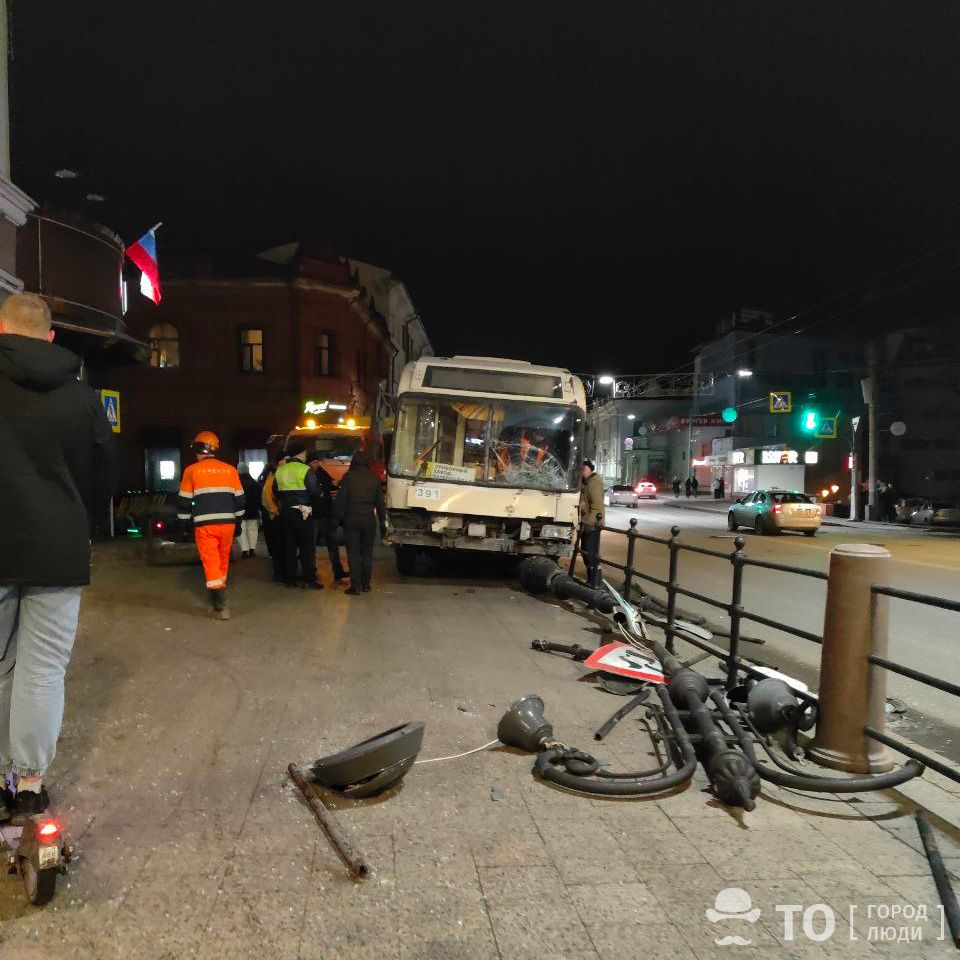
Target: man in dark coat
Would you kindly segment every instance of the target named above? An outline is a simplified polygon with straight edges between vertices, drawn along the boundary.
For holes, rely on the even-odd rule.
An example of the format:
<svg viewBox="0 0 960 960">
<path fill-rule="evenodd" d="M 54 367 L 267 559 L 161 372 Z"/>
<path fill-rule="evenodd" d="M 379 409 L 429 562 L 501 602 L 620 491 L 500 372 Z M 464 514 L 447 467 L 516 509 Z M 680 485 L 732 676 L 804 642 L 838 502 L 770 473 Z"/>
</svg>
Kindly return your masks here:
<svg viewBox="0 0 960 960">
<path fill-rule="evenodd" d="M 386 515 L 382 484 L 371 470 L 367 454 L 361 451 L 353 455 L 350 467 L 339 486 L 334 509 L 337 524 L 343 526 L 350 569 L 351 586 L 345 593 L 354 596 L 371 590 L 373 551 L 378 524 L 383 537 L 386 529 Z"/>
<path fill-rule="evenodd" d="M 338 582 L 346 579 L 347 574 L 343 567 L 340 555 L 340 543 L 337 534 L 337 526 L 333 514 L 333 507 L 336 489 L 336 484 L 321 464 L 326 454 L 320 451 L 315 451 L 307 456 L 307 462 L 316 475 L 317 489 L 314 500 L 314 516 L 316 520 L 317 542 L 326 546 L 331 566 L 333 579 Z"/>
<path fill-rule="evenodd" d="M 76 636 L 82 587 L 90 582 L 91 517 L 106 506 L 114 489 L 116 457 L 111 428 L 95 391 L 79 380 L 80 358 L 54 344 L 50 310 L 40 297 L 16 293 L 0 305 L 0 459 L 7 468 L 0 472 L 0 500 L 6 507 L 0 516 L 0 819 L 20 821 L 47 808 L 49 800 L 42 780 L 54 758 L 64 710 L 64 677 Z M 4 775 L 12 771 L 18 782 L 15 798 L 5 786 Z"/>
</svg>

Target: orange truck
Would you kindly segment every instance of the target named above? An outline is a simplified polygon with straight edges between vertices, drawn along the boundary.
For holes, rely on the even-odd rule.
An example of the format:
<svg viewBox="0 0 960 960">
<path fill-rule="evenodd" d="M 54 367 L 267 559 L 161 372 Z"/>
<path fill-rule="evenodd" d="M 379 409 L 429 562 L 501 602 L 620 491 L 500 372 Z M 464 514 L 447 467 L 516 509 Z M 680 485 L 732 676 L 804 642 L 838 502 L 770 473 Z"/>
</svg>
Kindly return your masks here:
<svg viewBox="0 0 960 960">
<path fill-rule="evenodd" d="M 355 416 L 347 410 L 346 405 L 320 401 L 305 401 L 301 421 L 286 436 L 286 445 L 295 442 L 305 443 L 308 451 L 320 450 L 323 454 L 322 467 L 337 485 L 349 467 L 353 454 L 362 449 L 370 457 L 372 470 L 385 482 L 386 476 L 383 439 L 374 432 L 370 417 Z"/>
</svg>

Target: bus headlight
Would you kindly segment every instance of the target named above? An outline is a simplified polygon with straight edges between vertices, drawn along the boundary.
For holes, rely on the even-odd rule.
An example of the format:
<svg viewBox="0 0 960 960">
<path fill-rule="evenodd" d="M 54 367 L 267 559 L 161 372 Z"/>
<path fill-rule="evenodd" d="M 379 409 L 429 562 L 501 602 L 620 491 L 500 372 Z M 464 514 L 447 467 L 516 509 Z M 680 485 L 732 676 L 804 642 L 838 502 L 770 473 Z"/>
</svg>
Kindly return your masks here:
<svg viewBox="0 0 960 960">
<path fill-rule="evenodd" d="M 568 540 L 572 539 L 572 527 L 557 525 L 544 525 L 541 529 L 539 535 L 541 539 L 561 539 Z"/>
</svg>

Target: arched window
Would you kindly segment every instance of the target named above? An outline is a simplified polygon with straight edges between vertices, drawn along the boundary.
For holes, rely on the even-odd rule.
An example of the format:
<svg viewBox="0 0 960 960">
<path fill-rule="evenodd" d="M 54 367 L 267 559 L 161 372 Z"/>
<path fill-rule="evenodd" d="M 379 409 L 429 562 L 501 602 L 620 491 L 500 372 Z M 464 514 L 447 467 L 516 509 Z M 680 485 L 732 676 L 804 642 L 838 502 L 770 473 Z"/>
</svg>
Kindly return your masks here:
<svg viewBox="0 0 960 960">
<path fill-rule="evenodd" d="M 148 338 L 150 346 L 150 366 L 157 368 L 179 368 L 179 340 L 177 328 L 168 323 L 158 323 L 149 327 Z"/>
</svg>

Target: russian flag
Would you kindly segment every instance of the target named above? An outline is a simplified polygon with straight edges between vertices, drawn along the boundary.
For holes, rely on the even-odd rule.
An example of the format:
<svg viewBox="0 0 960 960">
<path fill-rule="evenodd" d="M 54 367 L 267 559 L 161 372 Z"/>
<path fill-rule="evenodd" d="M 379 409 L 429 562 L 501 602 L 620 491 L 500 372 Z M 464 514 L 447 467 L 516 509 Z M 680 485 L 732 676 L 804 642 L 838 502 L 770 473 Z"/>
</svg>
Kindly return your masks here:
<svg viewBox="0 0 960 960">
<path fill-rule="evenodd" d="M 141 281 L 140 288 L 143 295 L 152 300 L 155 304 L 159 304 L 161 298 L 155 230 L 159 224 L 149 230 L 134 243 L 126 248 L 126 254 L 141 271 Z"/>
</svg>

